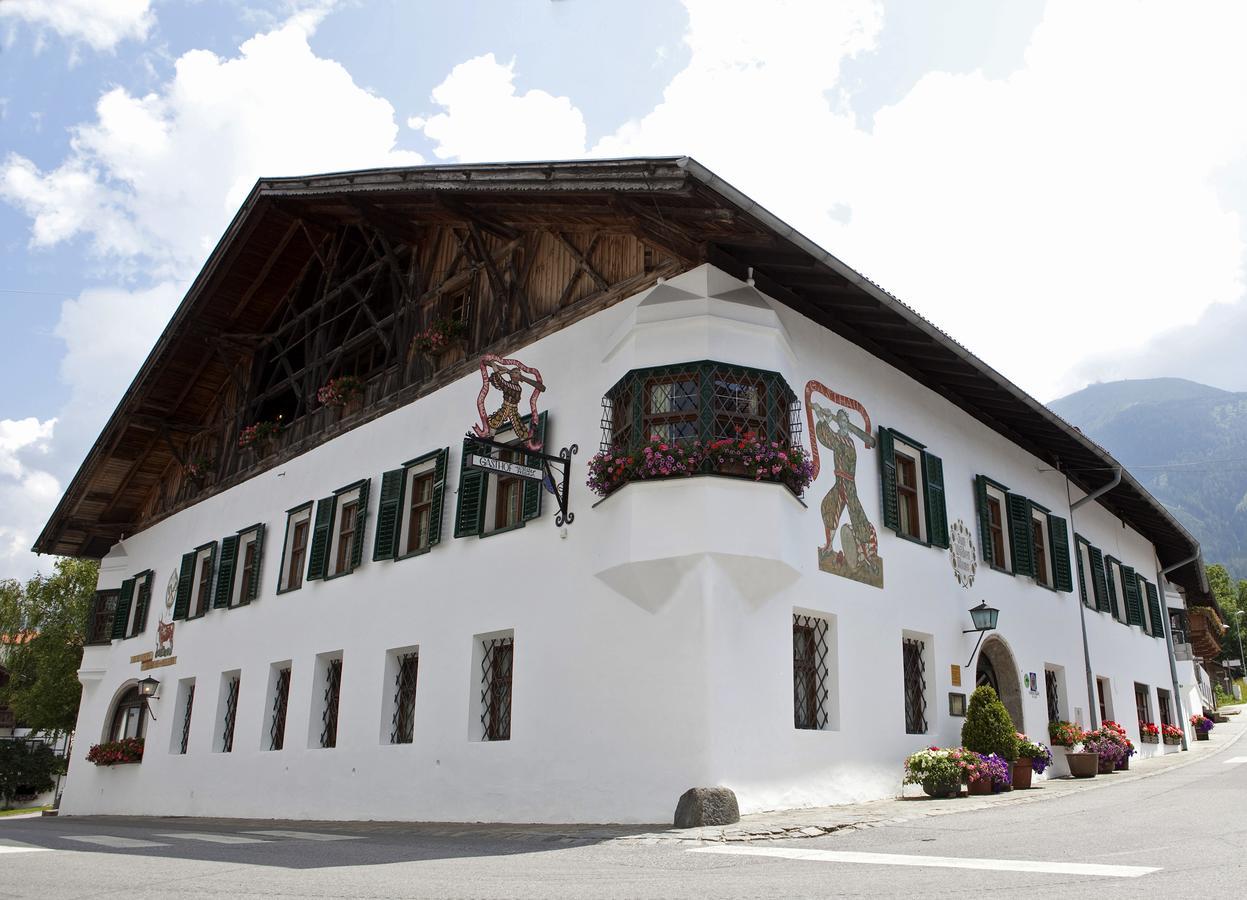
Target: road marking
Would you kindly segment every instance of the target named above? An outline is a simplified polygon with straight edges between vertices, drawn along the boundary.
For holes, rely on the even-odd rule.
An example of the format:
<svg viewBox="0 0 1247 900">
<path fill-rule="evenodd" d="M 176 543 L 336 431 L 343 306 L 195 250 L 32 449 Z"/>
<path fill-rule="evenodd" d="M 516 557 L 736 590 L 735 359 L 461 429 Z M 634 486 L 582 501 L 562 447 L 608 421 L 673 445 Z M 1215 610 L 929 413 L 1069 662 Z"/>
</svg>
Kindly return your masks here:
<svg viewBox="0 0 1247 900">
<path fill-rule="evenodd" d="M 123 837 L 107 835 L 88 835 L 84 836 L 63 836 L 65 840 L 75 841 L 120 849 L 131 849 L 169 846 L 168 844 Z"/>
<path fill-rule="evenodd" d="M 210 843 L 227 844 L 253 844 L 266 843 L 267 841 L 257 838 L 246 837 L 241 835 L 193 832 L 186 833 L 161 833 L 153 836 L 185 840 L 196 840 Z"/>
<path fill-rule="evenodd" d="M 323 841 L 333 841 L 363 839 L 364 836 L 280 830 L 250 830 L 243 833 L 248 834 L 291 839 L 298 840 Z"/>
<path fill-rule="evenodd" d="M 49 851 L 51 848 L 38 847 L 34 846 L 19 846 L 4 844 L 0 844 L 0 854 L 11 854 L 31 852 L 38 852 Z"/>
<path fill-rule="evenodd" d="M 1224 761 L 1225 764 L 1238 764 L 1247 763 L 1247 756 L 1236 756 L 1238 757 L 1233 757 Z"/>
<path fill-rule="evenodd" d="M 972 869 L 1052 874 L 1116 877 L 1137 877 L 1159 871 L 1159 868 L 1147 867 L 1001 859 L 965 858 L 789 848 L 771 848 L 725 846 L 692 848 L 688 852 L 765 856 L 798 860 L 853 864 Z"/>
</svg>

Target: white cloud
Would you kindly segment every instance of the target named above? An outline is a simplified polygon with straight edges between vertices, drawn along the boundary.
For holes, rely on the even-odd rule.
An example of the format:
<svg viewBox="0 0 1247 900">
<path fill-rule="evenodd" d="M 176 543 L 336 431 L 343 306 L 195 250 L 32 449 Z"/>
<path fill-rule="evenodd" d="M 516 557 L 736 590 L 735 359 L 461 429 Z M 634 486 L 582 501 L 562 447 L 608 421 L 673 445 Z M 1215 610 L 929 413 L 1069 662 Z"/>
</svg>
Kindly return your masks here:
<svg viewBox="0 0 1247 900">
<path fill-rule="evenodd" d="M 40 29 L 49 28 L 69 40 L 86 43 L 96 50 L 112 50 L 120 42 L 127 39 L 144 40 L 155 22 L 155 17 L 150 8 L 150 0 L 3 0 L 0 4 L 0 18 L 9 18 L 23 21 Z"/>
<path fill-rule="evenodd" d="M 46 247 L 80 235 L 89 237 L 94 253 L 126 272 L 140 264 L 157 278 L 187 278 L 198 268 L 257 178 L 420 162 L 419 155 L 395 148 L 398 130 L 391 104 L 355 84 L 349 73 L 337 62 L 317 57 L 308 44 L 309 31 L 322 7 L 303 7 L 287 24 L 242 43 L 238 56 L 226 59 L 204 50 L 189 51 L 177 60 L 173 79 L 158 92 L 138 97 L 120 87 L 109 90 L 97 102 L 95 120 L 74 128 L 71 153 L 55 168 L 43 172 L 28 159 L 12 153 L 0 168 L 0 195 L 33 219 L 32 244 Z"/>
<path fill-rule="evenodd" d="M 0 527 L 0 569 L 6 577 L 20 577 L 33 573 L 35 566 L 29 547 L 60 494 L 60 484 L 52 474 L 32 463 L 31 457 L 46 457 L 50 450 L 56 419 L 42 420 L 31 417 L 19 420 L 0 419 L 0 507 L 5 511 L 4 522 Z"/>
<path fill-rule="evenodd" d="M 502 161 L 578 157 L 585 153 L 586 128 L 582 115 L 566 97 L 557 97 L 536 89 L 518 95 L 514 85 L 514 62 L 500 65 L 491 52 L 455 66 L 447 78 L 432 91 L 431 99 L 446 110 L 428 118 L 411 117 L 408 126 L 420 130 L 437 144 L 434 152 L 441 159 L 455 158 L 460 161 Z"/>
<path fill-rule="evenodd" d="M 1125 355 L 1157 333 L 1193 322 L 1210 304 L 1233 301 L 1244 292 L 1242 211 L 1226 204 L 1214 187 L 1220 169 L 1247 156 L 1247 57 L 1237 46 L 1247 27 L 1247 5 L 1227 3 L 1178 8 L 1163 3 L 1050 1 L 1021 64 L 1004 77 L 929 71 L 899 101 L 876 112 L 871 130 L 858 121 L 839 75 L 845 59 L 870 53 L 886 24 L 876 1 L 770 3 L 764 16 L 753 2 L 686 0 L 690 58 L 651 113 L 623 125 L 585 152 L 593 156 L 691 154 L 853 266 L 884 285 L 1036 396 L 1050 397 L 1076 386 L 1082 361 L 1099 354 Z M 473 159 L 513 158 L 516 130 L 526 157 L 581 156 L 576 129 L 583 119 L 570 101 L 531 103 L 513 90 L 512 71 L 486 55 L 455 69 L 435 96 L 445 112 L 411 123 L 439 142 L 437 155 Z"/>
</svg>

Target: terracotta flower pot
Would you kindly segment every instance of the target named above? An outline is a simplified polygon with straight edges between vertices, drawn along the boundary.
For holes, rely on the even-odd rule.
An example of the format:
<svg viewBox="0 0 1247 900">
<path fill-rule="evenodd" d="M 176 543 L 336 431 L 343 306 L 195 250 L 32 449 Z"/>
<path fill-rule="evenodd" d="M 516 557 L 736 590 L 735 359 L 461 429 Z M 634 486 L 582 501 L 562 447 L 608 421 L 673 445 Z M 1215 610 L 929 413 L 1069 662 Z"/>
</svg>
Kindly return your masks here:
<svg viewBox="0 0 1247 900">
<path fill-rule="evenodd" d="M 1031 789 L 1033 772 L 1032 765 L 1032 759 L 1027 757 L 1020 757 L 1012 766 L 1012 787 L 1018 789 Z"/>
<path fill-rule="evenodd" d="M 992 780 L 989 778 L 973 778 L 969 781 L 968 790 L 969 795 L 988 795 L 992 793 Z"/>
<path fill-rule="evenodd" d="M 1096 776 L 1098 769 L 1098 754 L 1086 752 L 1066 752 L 1066 759 L 1071 775 L 1076 778 L 1091 778 Z"/>
</svg>

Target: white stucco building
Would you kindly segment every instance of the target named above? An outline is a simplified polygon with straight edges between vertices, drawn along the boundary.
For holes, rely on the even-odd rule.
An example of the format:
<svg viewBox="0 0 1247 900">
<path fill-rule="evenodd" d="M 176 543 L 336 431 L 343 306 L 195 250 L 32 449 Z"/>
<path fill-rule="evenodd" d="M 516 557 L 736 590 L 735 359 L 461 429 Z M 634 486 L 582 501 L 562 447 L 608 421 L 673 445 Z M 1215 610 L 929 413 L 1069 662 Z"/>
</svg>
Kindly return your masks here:
<svg viewBox="0 0 1247 900">
<path fill-rule="evenodd" d="M 905 755 L 921 746 L 959 744 L 959 706 L 979 680 L 995 683 L 1020 728 L 1045 741 L 1049 718 L 1121 721 L 1138 743 L 1137 721 L 1180 721 L 1160 596 L 1208 605 L 1197 542 L 1107 454 L 921 318 L 689 159 L 407 169 L 258 183 L 48 523 L 36 549 L 103 556 L 93 643 L 84 652 L 79 729 L 62 812 L 467 821 L 651 822 L 668 820 L 685 788 L 724 784 L 737 792 L 743 812 L 891 796 Z M 524 371 L 520 398 L 495 440 L 518 445 L 513 424 L 540 421 L 547 455 L 573 445 L 569 523 L 556 527 L 556 496 L 465 464 L 467 430 L 508 401 L 497 388 Z M 802 495 L 778 475 L 708 457 L 691 477 L 641 478 L 634 469 L 655 435 L 678 466 L 674 448 L 754 436 L 773 451 L 817 453 L 818 473 Z M 91 743 L 143 731 L 142 763 L 98 768 L 84 759 Z M 587 464 L 599 448 L 626 461 L 603 499 L 586 487 Z M 316 403 L 317 389 L 339 375 L 359 376 L 364 391 L 341 412 Z M 1000 613 L 978 653 L 968 609 L 985 601 Z M 273 442 L 237 447 L 242 428 L 282 417 Z M 482 392 L 483 354 L 523 363 Z M 160 681 L 151 716 L 126 698 L 144 676 Z M 452 338 L 445 348 L 427 340 L 440 327 Z"/>
</svg>

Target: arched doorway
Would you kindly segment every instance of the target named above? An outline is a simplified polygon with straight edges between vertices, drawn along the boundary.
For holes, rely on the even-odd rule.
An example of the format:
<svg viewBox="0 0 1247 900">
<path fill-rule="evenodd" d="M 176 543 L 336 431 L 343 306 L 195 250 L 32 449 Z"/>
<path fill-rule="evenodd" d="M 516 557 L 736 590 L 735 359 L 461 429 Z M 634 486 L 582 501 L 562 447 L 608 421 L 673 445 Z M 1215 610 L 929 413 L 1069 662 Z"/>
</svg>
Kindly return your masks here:
<svg viewBox="0 0 1247 900">
<path fill-rule="evenodd" d="M 1018 677 L 1018 669 L 1012 654 L 1004 640 L 994 635 L 984 641 L 977 661 L 975 678 L 977 686 L 987 685 L 993 688 L 1002 701 L 1012 720 L 1016 731 L 1025 732 L 1024 725 L 1021 688 Z"/>
</svg>

